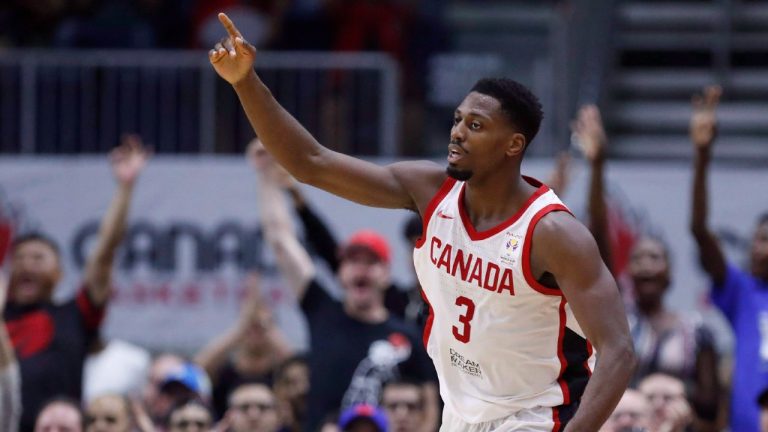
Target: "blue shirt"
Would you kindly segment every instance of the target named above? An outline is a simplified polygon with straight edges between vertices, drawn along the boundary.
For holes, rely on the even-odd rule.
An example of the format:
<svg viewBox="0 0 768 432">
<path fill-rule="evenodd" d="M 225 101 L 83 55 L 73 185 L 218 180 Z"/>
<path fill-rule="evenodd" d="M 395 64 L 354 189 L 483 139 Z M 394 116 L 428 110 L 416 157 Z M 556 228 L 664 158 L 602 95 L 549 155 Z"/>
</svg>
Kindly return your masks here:
<svg viewBox="0 0 768 432">
<path fill-rule="evenodd" d="M 759 408 L 757 404 L 758 394 L 768 386 L 768 284 L 729 264 L 723 284 L 719 286 L 715 284 L 711 292 L 712 299 L 730 322 L 736 339 L 732 385 L 730 427 L 732 431 L 747 432 L 759 432 Z"/>
</svg>

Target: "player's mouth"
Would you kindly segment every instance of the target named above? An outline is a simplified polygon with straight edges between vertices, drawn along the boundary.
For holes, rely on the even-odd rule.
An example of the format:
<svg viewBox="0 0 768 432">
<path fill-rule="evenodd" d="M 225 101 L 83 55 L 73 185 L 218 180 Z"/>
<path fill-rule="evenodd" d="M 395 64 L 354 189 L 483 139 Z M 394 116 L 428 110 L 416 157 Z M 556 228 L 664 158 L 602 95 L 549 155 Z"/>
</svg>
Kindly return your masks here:
<svg viewBox="0 0 768 432">
<path fill-rule="evenodd" d="M 447 161 L 450 163 L 454 163 L 461 159 L 465 153 L 464 149 L 457 144 L 452 143 L 448 145 L 448 150 Z"/>
</svg>

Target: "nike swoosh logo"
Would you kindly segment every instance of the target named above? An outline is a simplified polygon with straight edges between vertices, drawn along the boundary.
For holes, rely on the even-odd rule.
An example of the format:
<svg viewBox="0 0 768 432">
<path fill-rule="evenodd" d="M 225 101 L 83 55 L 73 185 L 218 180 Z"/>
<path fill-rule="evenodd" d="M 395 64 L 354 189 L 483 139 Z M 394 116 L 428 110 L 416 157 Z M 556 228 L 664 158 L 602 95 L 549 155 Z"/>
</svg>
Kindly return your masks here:
<svg viewBox="0 0 768 432">
<path fill-rule="evenodd" d="M 454 217 L 452 216 L 447 215 L 441 211 L 440 210 L 437 212 L 437 216 L 441 218 L 448 219 L 454 219 Z"/>
</svg>

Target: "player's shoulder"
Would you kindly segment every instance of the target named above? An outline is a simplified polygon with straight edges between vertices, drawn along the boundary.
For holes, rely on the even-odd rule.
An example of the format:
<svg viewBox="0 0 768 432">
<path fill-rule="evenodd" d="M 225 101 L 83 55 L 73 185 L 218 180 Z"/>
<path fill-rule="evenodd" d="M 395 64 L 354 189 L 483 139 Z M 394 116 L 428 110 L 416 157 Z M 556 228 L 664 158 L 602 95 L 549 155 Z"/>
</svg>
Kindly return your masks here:
<svg viewBox="0 0 768 432">
<path fill-rule="evenodd" d="M 534 228 L 533 235 L 533 243 L 546 245 L 569 244 L 576 246 L 583 241 L 591 239 L 591 235 L 588 229 L 576 218 L 564 208 L 550 211 L 543 215 L 537 222 Z"/>
<path fill-rule="evenodd" d="M 404 187 L 408 190 L 417 206 L 419 211 L 424 210 L 429 202 L 440 189 L 447 179 L 445 168 L 432 161 L 422 160 L 416 160 L 412 161 L 403 161 L 392 164 L 390 168 L 393 174 Z"/>
</svg>

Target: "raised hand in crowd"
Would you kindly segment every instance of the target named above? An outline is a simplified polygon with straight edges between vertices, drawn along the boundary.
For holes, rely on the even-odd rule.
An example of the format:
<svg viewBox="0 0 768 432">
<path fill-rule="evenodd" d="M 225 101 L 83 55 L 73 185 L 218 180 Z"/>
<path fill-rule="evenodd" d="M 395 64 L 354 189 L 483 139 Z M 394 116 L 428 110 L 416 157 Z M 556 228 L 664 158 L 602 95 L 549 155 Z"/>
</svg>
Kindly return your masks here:
<svg viewBox="0 0 768 432">
<path fill-rule="evenodd" d="M 703 94 L 697 94 L 692 97 L 693 114 L 690 121 L 689 135 L 692 142 L 698 151 L 704 151 L 709 149 L 716 138 L 717 132 L 717 121 L 716 112 L 722 93 L 722 89 L 718 86 L 709 86 L 704 89 Z"/>
<path fill-rule="evenodd" d="M 607 143 L 607 139 L 599 109 L 594 105 L 585 105 L 579 110 L 576 118 L 571 125 L 574 140 L 577 147 L 590 165 L 590 179 L 588 197 L 588 225 L 597 243 L 601 256 L 608 267 L 615 275 L 616 271 L 612 262 L 613 251 L 611 249 L 608 221 L 608 213 L 605 192 L 604 165 Z"/>
<path fill-rule="evenodd" d="M 85 271 L 85 284 L 92 301 L 98 305 L 105 304 L 111 294 L 111 272 L 116 250 L 125 233 L 128 210 L 133 193 L 133 188 L 151 153 L 143 145 L 141 139 L 138 135 L 125 135 L 120 145 L 112 150 L 109 157 L 113 174 L 119 185 L 108 210 L 101 223 L 97 244 L 95 250 L 89 258 Z"/>
</svg>

